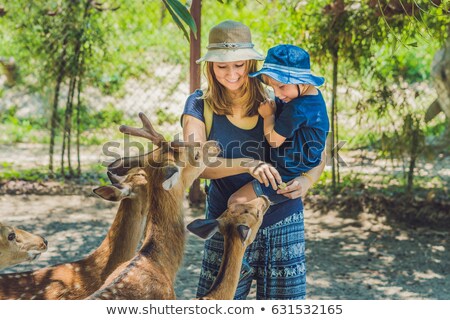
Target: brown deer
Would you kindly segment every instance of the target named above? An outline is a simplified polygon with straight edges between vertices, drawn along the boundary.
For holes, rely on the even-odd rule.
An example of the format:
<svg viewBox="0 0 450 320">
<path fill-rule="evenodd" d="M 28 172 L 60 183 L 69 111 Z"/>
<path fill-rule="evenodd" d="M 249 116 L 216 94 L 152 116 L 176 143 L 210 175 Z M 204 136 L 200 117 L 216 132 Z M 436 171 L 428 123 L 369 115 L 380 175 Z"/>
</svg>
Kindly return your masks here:
<svg viewBox="0 0 450 320">
<path fill-rule="evenodd" d="M 46 267 L 35 271 L 0 275 L 0 299 L 82 299 L 93 293 L 101 286 L 112 271 L 122 263 L 134 256 L 146 224 L 148 211 L 149 182 L 146 170 L 139 168 L 132 168 L 126 176 L 120 177 L 108 172 L 110 179 L 115 184 L 96 188 L 93 192 L 108 201 L 121 201 L 115 218 L 104 240 L 96 250 L 84 259 L 75 262 L 67 263 Z"/>
<path fill-rule="evenodd" d="M 32 234 L 27 231 L 0 223 L 0 270 L 26 261 L 33 261 L 39 258 L 41 253 L 45 252 L 49 246 L 47 240 L 40 236 Z"/>
<path fill-rule="evenodd" d="M 200 300 L 232 300 L 235 294 L 238 284 L 243 257 L 246 249 L 254 240 L 263 220 L 263 217 L 270 205 L 268 198 L 264 196 L 255 199 L 246 203 L 239 203 L 231 204 L 223 214 L 218 219 L 197 219 L 191 222 L 187 227 L 189 231 L 204 239 L 208 239 L 213 236 L 216 232 L 220 232 L 224 238 L 224 251 L 217 277 L 206 295 L 200 298 Z"/>
<path fill-rule="evenodd" d="M 152 168 L 150 179 L 153 183 L 150 193 L 150 199 L 149 222 L 143 244 L 135 257 L 118 268 L 107 280 L 102 288 L 89 297 L 89 299 L 125 299 L 129 300 L 148 299 L 175 299 L 173 283 L 183 257 L 185 238 L 185 231 L 182 205 L 185 192 L 193 182 L 205 169 L 207 156 L 216 157 L 220 151 L 215 142 L 196 143 L 166 142 L 162 136 L 154 130 L 147 118 L 143 114 L 139 114 L 145 127 L 139 129 L 122 126 L 121 131 L 130 134 L 148 138 L 160 147 L 151 154 L 130 158 L 123 158 L 110 165 L 110 169 L 118 173 L 126 166 L 142 165 Z M 171 179 L 166 178 L 171 175 Z"/>
</svg>

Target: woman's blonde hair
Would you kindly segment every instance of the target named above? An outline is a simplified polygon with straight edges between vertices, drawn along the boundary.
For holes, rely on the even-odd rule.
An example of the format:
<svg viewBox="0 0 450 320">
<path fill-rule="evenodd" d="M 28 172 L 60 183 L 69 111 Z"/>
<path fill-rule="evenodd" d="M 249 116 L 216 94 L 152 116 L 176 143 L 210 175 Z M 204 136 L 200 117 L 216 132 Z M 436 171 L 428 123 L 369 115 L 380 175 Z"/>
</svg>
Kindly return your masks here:
<svg viewBox="0 0 450 320">
<path fill-rule="evenodd" d="M 219 115 L 229 115 L 233 113 L 231 107 L 236 104 L 244 106 L 246 109 L 245 116 L 253 116 L 258 114 L 258 108 L 261 102 L 265 101 L 268 97 L 267 92 L 260 81 L 256 78 L 249 78 L 247 73 L 256 72 L 258 60 L 245 60 L 245 67 L 246 78 L 243 85 L 240 90 L 241 92 L 240 98 L 232 98 L 226 88 L 221 84 L 220 84 L 215 76 L 213 68 L 213 62 L 206 62 L 204 71 L 208 82 L 208 87 L 204 92 L 202 98 L 208 102 L 214 112 Z"/>
</svg>

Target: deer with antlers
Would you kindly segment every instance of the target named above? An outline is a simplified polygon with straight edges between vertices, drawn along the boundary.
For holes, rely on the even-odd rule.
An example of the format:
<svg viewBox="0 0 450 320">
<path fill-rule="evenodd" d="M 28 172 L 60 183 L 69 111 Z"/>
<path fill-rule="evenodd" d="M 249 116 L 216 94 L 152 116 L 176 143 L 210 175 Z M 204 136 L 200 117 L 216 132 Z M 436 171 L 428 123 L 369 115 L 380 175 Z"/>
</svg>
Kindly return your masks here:
<svg viewBox="0 0 450 320">
<path fill-rule="evenodd" d="M 125 299 L 129 300 L 146 299 L 175 299 L 174 280 L 182 260 L 185 240 L 185 231 L 182 204 L 185 192 L 197 177 L 202 173 L 206 166 L 207 157 L 216 157 L 220 151 L 215 142 L 196 143 L 178 142 L 168 142 L 164 140 L 163 136 L 155 131 L 146 117 L 141 112 L 140 117 L 144 126 L 140 129 L 124 126 L 120 128 L 122 132 L 136 136 L 148 138 L 159 147 L 152 153 L 142 156 L 123 158 L 110 165 L 109 169 L 118 174 L 127 166 L 142 166 L 146 168 L 150 167 L 150 179 L 153 183 L 150 193 L 149 223 L 142 246 L 135 257 L 118 268 L 107 280 L 102 288 L 89 297 L 89 299 Z"/>
<path fill-rule="evenodd" d="M 114 183 L 108 186 L 103 186 L 95 189 L 94 193 L 109 201 L 121 201 L 115 218 L 104 240 L 96 250 L 84 259 L 74 262 L 61 264 L 40 269 L 32 272 L 28 272 L 0 275 L 0 299 L 83 299 L 97 290 L 116 267 L 133 257 L 143 233 L 146 224 L 148 211 L 149 182 L 146 170 L 139 168 L 133 168 L 128 171 L 126 176 L 118 176 L 108 172 L 109 179 Z"/>
<path fill-rule="evenodd" d="M 246 249 L 255 239 L 258 231 L 262 223 L 263 218 L 270 205 L 268 198 L 264 196 L 255 199 L 246 203 L 239 203 L 231 204 L 223 214 L 218 219 L 197 219 L 191 222 L 187 227 L 189 231 L 204 239 L 210 239 L 216 232 L 220 232 L 224 238 L 224 250 L 219 270 L 216 278 L 214 282 L 206 295 L 200 298 L 200 300 L 232 300 L 235 294 L 238 285 L 243 257 Z"/>
<path fill-rule="evenodd" d="M 41 253 L 47 251 L 48 245 L 47 240 L 40 236 L 27 232 L 27 231 L 0 223 L 0 270 L 27 261 L 33 261 L 39 258 Z"/>
</svg>

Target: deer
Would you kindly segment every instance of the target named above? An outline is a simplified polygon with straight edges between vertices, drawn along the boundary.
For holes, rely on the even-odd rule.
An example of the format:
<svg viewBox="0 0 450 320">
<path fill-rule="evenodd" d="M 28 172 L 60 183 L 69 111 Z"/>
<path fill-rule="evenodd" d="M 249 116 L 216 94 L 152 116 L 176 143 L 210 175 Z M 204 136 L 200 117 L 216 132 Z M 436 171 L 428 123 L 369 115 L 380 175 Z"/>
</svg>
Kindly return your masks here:
<svg viewBox="0 0 450 320">
<path fill-rule="evenodd" d="M 147 138 L 159 147 L 153 153 L 141 156 L 119 159 L 108 168 L 118 175 L 126 166 L 138 166 L 151 167 L 151 178 L 153 185 L 150 191 L 150 200 L 149 221 L 143 243 L 137 254 L 129 261 L 123 264 L 113 272 L 102 287 L 88 298 L 95 300 L 137 300 L 142 299 L 151 300 L 156 299 L 160 300 L 175 299 L 174 282 L 176 274 L 181 264 L 184 251 L 185 237 L 184 217 L 182 208 L 185 192 L 200 175 L 206 167 L 207 157 L 215 158 L 221 151 L 215 142 L 209 141 L 201 143 L 197 142 L 166 141 L 162 135 L 155 131 L 150 122 L 143 113 L 139 114 L 143 124 L 143 128 L 136 128 L 125 126 L 120 127 L 121 131 L 128 134 Z"/>
<path fill-rule="evenodd" d="M 120 202 L 116 215 L 102 243 L 88 256 L 78 261 L 60 264 L 39 269 L 35 271 L 0 275 L 0 299 L 47 299 L 58 300 L 69 299 L 73 300 L 85 298 L 100 288 L 108 276 L 121 264 L 134 256 L 146 225 L 148 213 L 149 193 L 150 186 L 146 170 L 139 168 L 131 168 L 124 177 L 108 172 L 108 176 L 113 184 L 99 187 L 93 190 L 95 194 L 109 201 Z"/>
<path fill-rule="evenodd" d="M 224 250 L 219 270 L 216 278 L 211 287 L 205 296 L 199 298 L 199 300 L 232 300 L 236 292 L 239 280 L 241 267 L 245 251 L 250 244 L 255 240 L 258 231 L 262 223 L 265 214 L 270 206 L 270 203 L 267 197 L 263 196 L 244 203 L 233 203 L 216 219 L 196 219 L 187 225 L 187 229 L 194 234 L 204 239 L 210 239 L 216 232 L 220 232 L 224 238 Z"/>
<path fill-rule="evenodd" d="M 38 259 L 43 252 L 47 251 L 48 247 L 48 241 L 44 238 L 38 235 L 33 234 L 18 228 L 0 223 L 0 270 L 21 263 L 28 261 L 34 261 Z"/>
</svg>

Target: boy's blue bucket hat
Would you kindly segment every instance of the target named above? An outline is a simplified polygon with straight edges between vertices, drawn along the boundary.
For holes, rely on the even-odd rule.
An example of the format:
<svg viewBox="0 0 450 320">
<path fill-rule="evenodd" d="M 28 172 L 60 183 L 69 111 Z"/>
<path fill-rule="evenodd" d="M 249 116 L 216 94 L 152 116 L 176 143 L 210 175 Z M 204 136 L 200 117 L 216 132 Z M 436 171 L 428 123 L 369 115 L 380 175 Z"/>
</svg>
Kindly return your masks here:
<svg viewBox="0 0 450 320">
<path fill-rule="evenodd" d="M 279 82 L 286 84 L 308 84 L 316 86 L 321 86 L 324 82 L 324 78 L 313 75 L 310 69 L 310 58 L 308 53 L 302 48 L 292 45 L 282 44 L 269 49 L 266 59 L 261 70 L 249 74 L 250 77 L 257 77 L 261 80 L 261 75 L 264 74 Z"/>
</svg>

